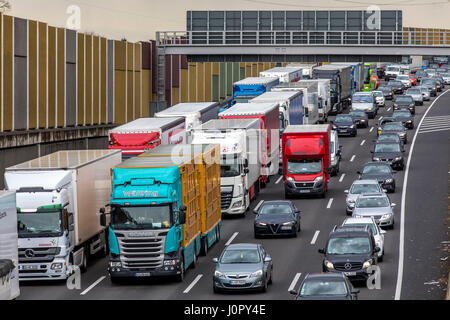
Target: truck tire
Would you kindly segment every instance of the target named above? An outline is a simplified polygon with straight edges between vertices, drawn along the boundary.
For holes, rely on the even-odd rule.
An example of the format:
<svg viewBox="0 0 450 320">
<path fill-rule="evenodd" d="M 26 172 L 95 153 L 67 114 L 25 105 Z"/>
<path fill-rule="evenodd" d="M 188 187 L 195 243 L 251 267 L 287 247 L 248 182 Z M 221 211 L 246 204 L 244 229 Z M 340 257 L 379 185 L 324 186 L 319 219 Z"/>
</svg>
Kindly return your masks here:
<svg viewBox="0 0 450 320">
<path fill-rule="evenodd" d="M 180 274 L 176 276 L 177 283 L 178 282 L 183 282 L 185 273 L 184 266 L 184 257 L 181 253 L 180 258 Z"/>
<path fill-rule="evenodd" d="M 193 263 L 191 264 L 191 268 L 194 269 L 195 269 L 198 263 L 198 261 L 197 250 L 195 246 L 194 249 L 194 254 Z"/>
<path fill-rule="evenodd" d="M 89 261 L 89 245 L 88 245 L 84 248 L 83 252 L 83 256 L 82 261 L 80 268 L 81 272 L 84 273 L 88 270 L 87 269 Z"/>
<path fill-rule="evenodd" d="M 216 230 L 216 242 L 217 244 L 220 240 L 220 230 L 218 227 Z"/>
</svg>

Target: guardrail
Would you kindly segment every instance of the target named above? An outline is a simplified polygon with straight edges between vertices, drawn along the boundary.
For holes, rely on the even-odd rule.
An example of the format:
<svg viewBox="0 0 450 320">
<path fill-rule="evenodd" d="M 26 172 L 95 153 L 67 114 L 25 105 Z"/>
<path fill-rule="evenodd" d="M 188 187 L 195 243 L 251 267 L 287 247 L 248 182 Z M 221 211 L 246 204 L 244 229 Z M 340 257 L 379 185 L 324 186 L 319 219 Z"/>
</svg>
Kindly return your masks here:
<svg viewBox="0 0 450 320">
<path fill-rule="evenodd" d="M 312 45 L 316 46 L 320 45 L 329 46 L 353 46 L 357 45 L 374 46 L 429 46 L 450 47 L 450 32 L 390 31 L 164 31 L 156 33 L 157 43 L 161 46 L 201 46 L 210 45 L 219 46 L 280 45 L 305 46 Z"/>
</svg>

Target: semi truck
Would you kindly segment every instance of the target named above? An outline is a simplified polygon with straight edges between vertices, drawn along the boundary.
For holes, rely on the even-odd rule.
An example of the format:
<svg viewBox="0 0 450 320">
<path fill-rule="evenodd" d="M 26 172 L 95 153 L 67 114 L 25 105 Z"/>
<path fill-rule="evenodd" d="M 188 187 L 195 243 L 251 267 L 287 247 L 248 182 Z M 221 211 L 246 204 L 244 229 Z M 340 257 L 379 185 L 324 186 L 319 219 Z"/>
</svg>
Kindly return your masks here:
<svg viewBox="0 0 450 320">
<path fill-rule="evenodd" d="M 282 170 L 285 188 L 285 197 L 289 198 L 293 196 L 304 195 L 318 195 L 325 198 L 330 177 L 329 173 L 331 162 L 330 148 L 331 132 L 330 124 L 320 124 L 318 125 L 306 125 L 288 126 L 282 135 L 283 155 L 283 170 Z"/>
<path fill-rule="evenodd" d="M 353 97 L 354 94 L 360 91 L 364 88 L 364 67 L 362 63 L 356 62 L 344 62 L 342 63 L 331 63 L 330 65 L 350 66 L 351 68 L 351 96 Z"/>
<path fill-rule="evenodd" d="M 100 225 L 109 227 L 109 243 L 110 251 L 108 269 L 111 282 L 117 282 L 122 278 L 175 277 L 179 281 L 183 281 L 185 272 L 189 266 L 195 267 L 201 248 L 201 206 L 199 187 L 199 168 L 196 163 L 202 163 L 202 155 L 187 154 L 177 157 L 168 156 L 134 157 L 126 160 L 112 168 L 112 195 L 108 204 L 109 212 L 105 208 L 101 208 Z M 110 223 L 107 225 L 107 212 L 110 216 Z M 218 180 L 212 179 L 211 183 Z M 221 232 L 216 228 L 215 232 Z"/>
<path fill-rule="evenodd" d="M 121 152 L 117 150 L 80 150 L 78 151 L 61 151 L 7 168 L 5 172 L 5 184 L 7 189 L 16 191 L 19 258 L 19 279 L 24 281 L 31 280 L 60 280 L 65 279 L 75 271 L 75 266 L 80 267 L 81 271 L 86 271 L 90 257 L 95 254 L 106 255 L 108 249 L 106 244 L 107 236 L 106 229 L 98 224 L 99 215 L 98 211 L 111 196 L 110 169 L 121 162 Z"/>
<path fill-rule="evenodd" d="M 221 157 L 220 161 L 221 207 L 222 214 L 231 215 L 245 215 L 249 208 L 251 200 L 257 197 L 260 190 L 261 160 L 260 156 L 263 148 L 265 148 L 265 143 L 262 139 L 260 127 L 260 119 L 219 119 L 217 120 L 211 120 L 194 129 L 192 133 L 192 144 L 220 144 L 220 149 Z"/>
<path fill-rule="evenodd" d="M 260 125 L 261 133 L 266 146 L 262 149 L 261 156 L 261 160 L 262 168 L 260 180 L 261 186 L 264 188 L 266 184 L 270 181 L 270 177 L 278 173 L 279 169 L 279 142 L 280 123 L 279 116 L 279 103 L 239 103 L 225 111 L 220 113 L 219 116 L 222 119 L 251 119 L 255 118 L 260 119 Z"/>
<path fill-rule="evenodd" d="M 201 239 L 201 254 L 206 255 L 210 247 L 219 240 L 221 228 L 220 185 L 220 144 L 182 144 L 180 145 L 161 145 L 140 155 L 139 157 L 163 157 L 170 156 L 174 157 L 199 156 L 195 164 L 198 171 L 198 189 L 200 193 L 200 211 L 201 217 L 200 221 Z"/>
<path fill-rule="evenodd" d="M 269 77 L 274 78 L 274 77 L 278 78 L 280 83 L 284 83 L 295 82 L 301 80 L 303 75 L 303 71 L 302 68 L 298 67 L 274 67 L 276 68 L 269 69 L 260 73 L 260 77 Z"/>
<path fill-rule="evenodd" d="M 380 81 L 377 74 L 377 67 L 376 63 L 365 63 L 364 66 L 364 73 L 363 75 L 364 83 L 362 91 L 372 91 L 377 89 L 379 85 Z"/>
<path fill-rule="evenodd" d="M 121 150 L 123 159 L 129 158 L 140 154 L 161 144 L 175 144 L 186 143 L 186 121 L 184 117 L 171 117 L 167 118 L 140 118 L 117 127 L 110 130 L 108 134 L 109 138 L 109 144 L 108 149 L 113 150 Z"/>
<path fill-rule="evenodd" d="M 351 66 L 344 66 L 322 65 L 324 66 L 317 67 L 313 69 L 313 75 L 314 79 L 330 79 L 331 112 L 334 114 L 341 113 L 345 109 L 351 104 L 351 89 L 352 85 L 351 78 Z"/>
<path fill-rule="evenodd" d="M 219 106 L 220 106 L 218 102 L 201 102 L 197 103 L 180 103 L 173 106 L 157 113 L 155 113 L 155 118 L 174 118 L 181 117 L 185 118 L 186 142 L 190 142 L 190 131 L 195 127 L 203 123 L 213 119 L 217 119 L 219 111 Z"/>
<path fill-rule="evenodd" d="M 20 295 L 19 280 L 19 270 L 18 239 L 17 220 L 16 197 L 15 191 L 0 191 L 0 300 L 10 300 L 15 299 Z"/>
<path fill-rule="evenodd" d="M 233 103 L 244 103 L 266 92 L 271 91 L 271 88 L 279 84 L 279 78 L 275 77 L 249 77 L 234 83 L 233 86 Z"/>
<path fill-rule="evenodd" d="M 313 72 L 313 68 L 319 65 L 316 63 L 290 63 L 286 65 L 288 66 L 286 67 L 295 67 L 302 68 L 302 79 L 312 79 Z"/>
</svg>

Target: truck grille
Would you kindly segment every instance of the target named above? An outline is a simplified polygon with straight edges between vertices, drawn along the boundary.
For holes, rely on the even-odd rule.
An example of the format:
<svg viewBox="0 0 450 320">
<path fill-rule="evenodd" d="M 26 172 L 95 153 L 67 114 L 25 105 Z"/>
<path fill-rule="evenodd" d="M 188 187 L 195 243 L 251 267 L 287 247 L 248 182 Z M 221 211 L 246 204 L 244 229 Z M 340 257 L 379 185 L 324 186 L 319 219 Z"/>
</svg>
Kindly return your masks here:
<svg viewBox="0 0 450 320">
<path fill-rule="evenodd" d="M 133 238 L 117 237 L 120 249 L 122 265 L 132 271 L 139 271 L 159 268 L 163 266 L 165 236 L 157 236 L 149 238 Z"/>
<path fill-rule="evenodd" d="M 49 263 L 53 261 L 56 255 L 60 254 L 61 248 L 59 247 L 53 247 L 49 248 L 45 247 L 46 248 L 37 247 L 39 248 L 19 248 L 19 263 Z"/>
<path fill-rule="evenodd" d="M 314 182 L 299 182 L 295 183 L 296 188 L 313 188 L 314 186 Z"/>
<path fill-rule="evenodd" d="M 361 270 L 363 264 L 359 262 L 342 262 L 340 263 L 335 263 L 334 266 L 335 270 L 344 272 L 355 271 Z M 347 264 L 347 269 L 346 267 Z"/>
<path fill-rule="evenodd" d="M 222 210 L 226 210 L 230 207 L 233 195 L 233 192 L 221 192 L 221 208 Z"/>
</svg>

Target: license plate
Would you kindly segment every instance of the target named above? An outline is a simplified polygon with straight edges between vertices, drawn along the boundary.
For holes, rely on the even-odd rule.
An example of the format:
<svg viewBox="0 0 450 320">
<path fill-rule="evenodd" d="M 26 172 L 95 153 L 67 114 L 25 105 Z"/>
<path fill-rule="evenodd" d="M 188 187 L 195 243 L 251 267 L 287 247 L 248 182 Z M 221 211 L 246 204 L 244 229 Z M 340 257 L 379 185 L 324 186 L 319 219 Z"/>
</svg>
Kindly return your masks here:
<svg viewBox="0 0 450 320">
<path fill-rule="evenodd" d="M 151 276 L 151 273 L 147 272 L 142 272 L 144 273 L 135 273 L 135 276 L 138 277 L 147 277 Z"/>
<path fill-rule="evenodd" d="M 345 272 L 343 273 L 347 276 L 356 276 L 356 272 Z"/>
<path fill-rule="evenodd" d="M 300 190 L 300 193 L 310 193 L 310 190 Z"/>
<path fill-rule="evenodd" d="M 243 285 L 247 282 L 240 280 L 233 280 L 229 282 L 231 283 L 229 284 L 234 285 Z"/>
<path fill-rule="evenodd" d="M 39 268 L 39 266 L 37 265 L 20 265 L 19 268 L 21 270 L 38 270 Z"/>
<path fill-rule="evenodd" d="M 288 226 L 283 226 L 282 225 L 281 230 L 291 230 L 292 228 Z"/>
</svg>

